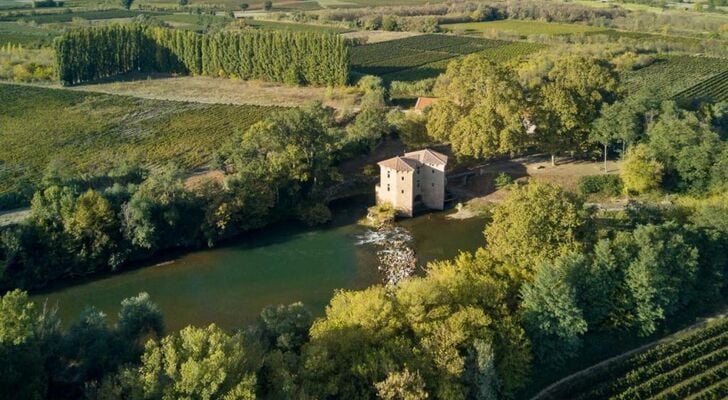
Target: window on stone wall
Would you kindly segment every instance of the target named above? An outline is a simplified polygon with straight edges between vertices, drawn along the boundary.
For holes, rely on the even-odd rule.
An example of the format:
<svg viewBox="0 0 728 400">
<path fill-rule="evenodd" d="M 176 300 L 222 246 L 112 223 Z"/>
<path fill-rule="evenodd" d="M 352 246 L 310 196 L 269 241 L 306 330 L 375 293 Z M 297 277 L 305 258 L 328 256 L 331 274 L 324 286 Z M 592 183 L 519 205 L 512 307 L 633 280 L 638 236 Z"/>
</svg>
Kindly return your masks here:
<svg viewBox="0 0 728 400">
<path fill-rule="evenodd" d="M 434 183 L 432 183 L 432 187 L 436 186 L 434 184 Z"/>
<path fill-rule="evenodd" d="M 402 175 L 401 180 L 404 181 L 405 177 L 403 176 Z"/>
<path fill-rule="evenodd" d="M 387 184 L 387 191 L 390 191 L 390 184 Z"/>
<path fill-rule="evenodd" d="M 404 194 L 404 190 L 401 190 L 401 193 Z"/>
<path fill-rule="evenodd" d="M 389 180 L 390 176 L 390 172 L 388 169 L 387 173 L 387 177 Z"/>
</svg>

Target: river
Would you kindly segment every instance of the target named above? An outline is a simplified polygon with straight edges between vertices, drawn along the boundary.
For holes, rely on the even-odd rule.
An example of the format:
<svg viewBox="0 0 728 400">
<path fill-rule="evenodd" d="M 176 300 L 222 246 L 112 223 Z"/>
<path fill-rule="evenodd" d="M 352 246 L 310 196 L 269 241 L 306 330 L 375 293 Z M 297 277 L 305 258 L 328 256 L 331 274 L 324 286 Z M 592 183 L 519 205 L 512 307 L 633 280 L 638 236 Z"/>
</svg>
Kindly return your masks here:
<svg viewBox="0 0 728 400">
<path fill-rule="evenodd" d="M 361 215 L 361 207 L 338 210 L 330 227 L 311 229 L 288 225 L 268 228 L 222 247 L 184 254 L 157 264 L 32 296 L 33 300 L 58 306 L 64 326 L 68 326 L 84 307 L 92 305 L 104 312 L 114 322 L 121 300 L 143 291 L 148 293 L 163 312 L 168 330 L 177 330 L 189 324 L 203 326 L 213 322 L 227 329 L 243 327 L 253 321 L 264 306 L 271 304 L 287 304 L 301 300 L 314 315 L 322 315 L 326 305 L 336 289 L 360 289 L 381 281 L 376 259 L 376 246 L 369 243 L 371 231 L 354 223 Z M 419 263 L 423 265 L 430 260 L 453 258 L 459 251 L 471 251 L 483 244 L 483 219 L 454 220 L 446 218 L 444 213 L 433 213 L 402 221 L 397 223 L 411 232 Z"/>
</svg>

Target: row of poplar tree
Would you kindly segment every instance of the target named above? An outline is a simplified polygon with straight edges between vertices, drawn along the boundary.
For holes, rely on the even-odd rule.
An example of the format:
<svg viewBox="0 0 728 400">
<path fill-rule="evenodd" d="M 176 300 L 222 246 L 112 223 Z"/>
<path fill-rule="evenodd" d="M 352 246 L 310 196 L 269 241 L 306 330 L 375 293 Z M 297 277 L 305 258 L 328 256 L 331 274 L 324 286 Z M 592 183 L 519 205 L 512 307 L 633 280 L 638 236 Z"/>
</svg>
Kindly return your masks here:
<svg viewBox="0 0 728 400">
<path fill-rule="evenodd" d="M 349 44 L 342 36 L 327 33 L 247 30 L 236 32 L 221 32 L 213 34 L 200 34 L 189 31 L 131 24 L 84 28 L 67 32 L 56 39 L 55 44 L 58 78 L 63 85 L 70 85 L 100 79 L 134 71 L 149 71 L 261 80 L 303 85 L 334 86 L 346 84 L 349 72 Z"/>
</svg>

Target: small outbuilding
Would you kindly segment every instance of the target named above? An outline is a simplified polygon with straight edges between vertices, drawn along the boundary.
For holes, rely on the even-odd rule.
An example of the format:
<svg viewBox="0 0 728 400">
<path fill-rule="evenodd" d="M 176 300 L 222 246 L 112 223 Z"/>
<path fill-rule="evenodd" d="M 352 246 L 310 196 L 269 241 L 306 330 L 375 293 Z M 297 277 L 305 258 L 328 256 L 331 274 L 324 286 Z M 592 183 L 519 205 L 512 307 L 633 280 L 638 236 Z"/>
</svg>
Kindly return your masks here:
<svg viewBox="0 0 728 400">
<path fill-rule="evenodd" d="M 426 108 L 432 106 L 438 102 L 438 98 L 432 97 L 418 97 L 415 105 L 414 108 L 415 111 L 423 112 Z"/>
<path fill-rule="evenodd" d="M 411 152 L 379 162 L 380 172 L 380 182 L 375 187 L 376 192 L 377 204 L 389 204 L 393 206 L 398 215 L 411 217 L 417 207 L 423 206 L 429 209 L 442 210 L 445 204 L 445 194 L 446 178 L 445 173 L 448 157 L 429 148 L 417 151 Z"/>
</svg>

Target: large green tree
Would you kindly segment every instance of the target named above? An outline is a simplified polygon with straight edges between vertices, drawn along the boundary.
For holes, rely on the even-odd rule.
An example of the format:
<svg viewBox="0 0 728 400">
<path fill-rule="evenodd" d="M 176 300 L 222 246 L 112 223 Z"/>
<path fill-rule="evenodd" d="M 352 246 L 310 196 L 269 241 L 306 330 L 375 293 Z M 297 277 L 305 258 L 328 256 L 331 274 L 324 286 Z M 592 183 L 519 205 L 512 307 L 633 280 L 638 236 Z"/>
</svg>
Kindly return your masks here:
<svg viewBox="0 0 728 400">
<path fill-rule="evenodd" d="M 38 400 L 46 398 L 47 379 L 44 369 L 44 362 L 38 337 L 39 325 L 39 314 L 34 303 L 30 302 L 26 293 L 19 290 L 7 292 L 0 300 L 0 391 L 4 398 L 15 400 L 29 399 Z"/>
<path fill-rule="evenodd" d="M 567 359 L 575 356 L 579 351 L 581 344 L 581 337 L 587 330 L 587 323 L 578 304 L 577 293 L 571 278 L 574 269 L 583 268 L 585 261 L 582 255 L 568 254 L 552 262 L 547 262 L 539 265 L 533 282 L 526 283 L 522 288 L 522 305 L 525 323 L 534 345 L 534 350 L 540 361 L 545 364 L 560 365 Z"/>
<path fill-rule="evenodd" d="M 583 199 L 555 185 L 533 182 L 522 188 L 514 188 L 507 199 L 495 207 L 492 220 L 485 229 L 487 248 L 495 258 L 513 267 L 512 272 L 519 279 L 531 280 L 536 270 L 537 265 L 571 252 L 582 251 L 589 238 L 589 216 L 584 207 Z"/>
<path fill-rule="evenodd" d="M 221 399 L 255 399 L 255 393 L 257 362 L 249 357 L 245 347 L 243 338 L 241 333 L 230 335 L 213 324 L 206 328 L 186 327 L 179 332 L 165 337 L 160 341 L 149 341 L 142 357 L 142 364 L 138 372 L 146 398 L 159 399 L 193 398 L 202 400 Z"/>
<path fill-rule="evenodd" d="M 527 145 L 528 103 L 512 70 L 495 64 L 482 55 L 471 55 L 450 63 L 446 72 L 439 77 L 434 89 L 439 100 L 428 113 L 427 129 L 430 135 L 435 139 L 448 141 L 452 144 L 453 150 L 458 155 L 482 158 L 515 153 L 521 150 Z"/>
<path fill-rule="evenodd" d="M 665 168 L 666 180 L 665 184 L 682 190 L 688 189 L 699 192 L 706 190 L 710 184 L 711 176 L 711 169 L 725 146 L 716 132 L 712 131 L 710 123 L 703 120 L 695 113 L 679 109 L 674 102 L 664 102 L 661 107 L 660 114 L 656 121 L 647 128 L 647 147 L 651 156 L 662 164 Z"/>
<path fill-rule="evenodd" d="M 698 257 L 697 249 L 687 244 L 677 225 L 672 223 L 660 226 L 650 225 L 640 226 L 632 232 L 633 242 L 633 257 L 626 270 L 626 284 L 629 290 L 635 327 L 641 335 L 649 335 L 655 332 L 657 324 L 687 304 L 695 295 L 694 291 Z"/>
<path fill-rule="evenodd" d="M 567 150 L 579 152 L 584 150 L 587 143 L 591 124 L 599 115 L 602 106 L 612 102 L 617 98 L 619 86 L 618 76 L 608 62 L 596 58 L 581 56 L 567 56 L 556 61 L 546 77 L 544 82 L 535 93 L 539 112 L 535 120 L 538 144 L 552 156 L 552 164 L 556 155 Z"/>
</svg>

